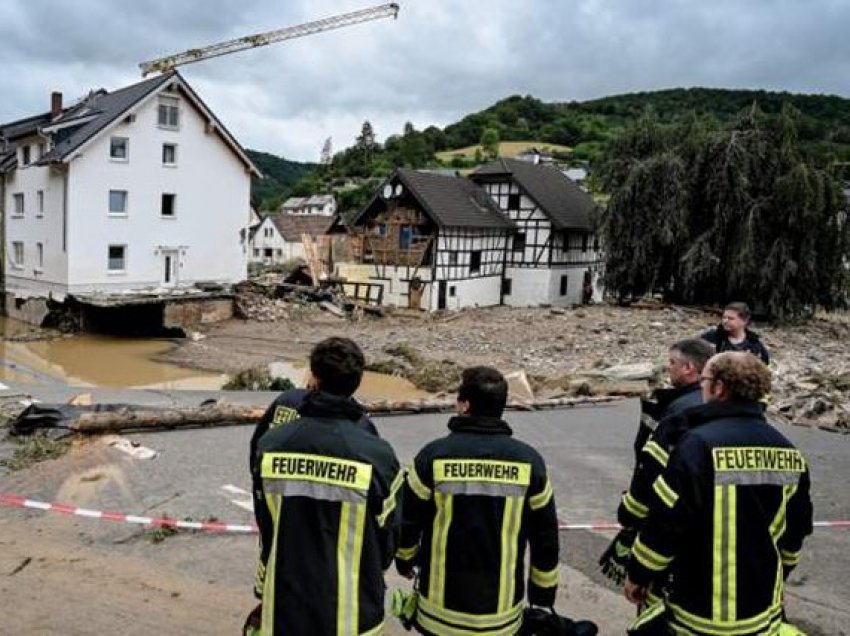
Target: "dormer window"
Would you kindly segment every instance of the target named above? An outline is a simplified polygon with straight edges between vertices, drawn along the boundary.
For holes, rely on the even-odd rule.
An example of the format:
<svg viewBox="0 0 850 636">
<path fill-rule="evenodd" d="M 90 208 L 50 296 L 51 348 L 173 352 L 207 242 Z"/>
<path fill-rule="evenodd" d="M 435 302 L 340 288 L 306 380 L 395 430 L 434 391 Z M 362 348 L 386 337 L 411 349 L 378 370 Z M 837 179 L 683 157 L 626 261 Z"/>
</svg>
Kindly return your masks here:
<svg viewBox="0 0 850 636">
<path fill-rule="evenodd" d="M 160 96 L 158 106 L 158 126 L 162 128 L 175 129 L 179 128 L 179 101 L 176 97 L 164 96 Z"/>
</svg>

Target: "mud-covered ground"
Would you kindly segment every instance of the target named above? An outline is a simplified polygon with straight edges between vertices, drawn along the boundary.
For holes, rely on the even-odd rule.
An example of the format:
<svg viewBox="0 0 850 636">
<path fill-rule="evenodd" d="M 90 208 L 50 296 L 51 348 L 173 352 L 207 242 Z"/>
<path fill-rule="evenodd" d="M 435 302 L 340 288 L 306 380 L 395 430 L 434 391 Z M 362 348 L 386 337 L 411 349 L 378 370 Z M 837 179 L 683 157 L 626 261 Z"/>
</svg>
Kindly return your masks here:
<svg viewBox="0 0 850 636">
<path fill-rule="evenodd" d="M 533 379 L 581 375 L 621 363 L 664 363 L 668 346 L 679 339 L 696 336 L 718 322 L 718 313 L 699 309 L 653 305 L 627 308 L 603 305 L 566 309 L 496 307 L 430 315 L 396 312 L 385 317 L 364 316 L 358 320 L 337 317 L 312 306 L 295 306 L 279 301 L 275 321 L 234 320 L 206 327 L 202 339 L 186 341 L 166 356 L 169 361 L 198 369 L 229 372 L 277 360 L 305 360 L 312 345 L 330 335 L 346 335 L 358 341 L 372 364 L 392 357 L 386 352 L 404 343 L 428 361 L 449 361 L 461 366 L 489 363 L 506 372 L 524 370 Z M 790 420 L 846 429 L 850 379 L 850 322 L 845 315 L 813 320 L 803 325 L 753 325 L 770 351 L 774 373 L 773 412 Z"/>
</svg>

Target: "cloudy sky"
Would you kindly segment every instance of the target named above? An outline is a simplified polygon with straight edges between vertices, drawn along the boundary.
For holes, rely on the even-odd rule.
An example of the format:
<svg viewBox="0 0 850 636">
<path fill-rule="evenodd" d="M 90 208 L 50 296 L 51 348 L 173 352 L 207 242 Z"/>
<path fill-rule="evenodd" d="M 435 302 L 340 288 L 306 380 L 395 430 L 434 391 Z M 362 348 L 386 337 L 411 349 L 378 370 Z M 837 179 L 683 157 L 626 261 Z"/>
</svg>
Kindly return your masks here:
<svg viewBox="0 0 850 636">
<path fill-rule="evenodd" d="M 844 0 L 466 0 L 402 0 L 398 19 L 373 21 L 185 66 L 180 71 L 243 145 L 298 160 L 317 161 L 325 138 L 332 136 L 335 151 L 351 144 L 365 118 L 371 120 L 380 139 L 400 131 L 407 120 L 420 129 L 433 124 L 441 127 L 511 94 L 530 94 L 547 101 L 581 100 L 619 93 L 687 86 L 765 89 L 850 96 L 850 2 Z M 368 0 L 143 0 L 124 3 L 113 0 L 0 0 L 0 123 L 48 110 L 50 91 L 61 90 L 68 102 L 94 88 L 116 89 L 139 80 L 138 62 L 191 48 L 364 8 L 379 3 Z"/>
</svg>

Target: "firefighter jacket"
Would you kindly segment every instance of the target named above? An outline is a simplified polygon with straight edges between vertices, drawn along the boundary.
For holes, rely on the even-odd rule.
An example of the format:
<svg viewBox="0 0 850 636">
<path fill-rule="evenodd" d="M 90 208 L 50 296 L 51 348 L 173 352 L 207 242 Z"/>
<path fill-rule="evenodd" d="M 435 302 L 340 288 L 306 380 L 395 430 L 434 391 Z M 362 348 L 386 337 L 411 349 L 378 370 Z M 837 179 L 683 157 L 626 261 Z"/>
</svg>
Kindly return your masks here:
<svg viewBox="0 0 850 636">
<path fill-rule="evenodd" d="M 721 324 L 716 327 L 708 330 L 700 335 L 701 338 L 714 345 L 717 353 L 729 351 L 744 351 L 752 353 L 761 359 L 764 364 L 768 365 L 770 361 L 769 353 L 757 333 L 748 329 L 745 330 L 745 339 L 739 344 L 734 344 L 729 340 L 727 332 L 723 328 Z"/>
<path fill-rule="evenodd" d="M 765 421 L 759 402 L 712 402 L 688 411 L 691 430 L 685 433 L 670 455 L 665 471 L 654 481 L 650 512 L 633 546 L 627 575 L 637 585 L 645 585 L 667 573 L 673 575 L 667 602 L 668 621 L 676 634 L 745 636 L 776 633 L 782 614 L 783 579 L 798 561 L 804 538 L 812 531 L 809 471 L 803 455 L 778 431 Z"/>
<path fill-rule="evenodd" d="M 397 532 L 396 512 L 404 477 L 390 444 L 357 426 L 364 413 L 354 401 L 315 391 L 306 398 L 300 408 L 300 418 L 271 430 L 259 440 L 254 472 L 255 486 L 262 495 L 255 513 L 261 536 L 261 550 L 255 590 L 262 599 L 262 635 L 350 636 L 381 633 L 385 606 L 383 572 L 391 564 Z"/>
<path fill-rule="evenodd" d="M 666 403 L 659 398 L 659 408 L 651 411 L 652 415 L 659 418 L 650 431 L 646 422 L 648 411 L 642 408 L 641 431 L 646 430 L 646 435 L 637 434 L 636 446 L 642 437 L 643 442 L 637 455 L 632 478 L 629 488 L 623 495 L 617 513 L 619 523 L 628 528 L 638 528 L 648 512 L 648 502 L 651 497 L 651 487 L 655 480 L 663 471 L 667 464 L 669 454 L 677 441 L 688 428 L 688 420 L 683 415 L 688 409 L 702 404 L 701 388 L 698 382 L 686 387 L 665 390 Z"/>
<path fill-rule="evenodd" d="M 530 545 L 530 570 L 528 580 L 528 599 L 533 604 L 550 606 L 554 603 L 558 580 L 558 524 L 552 486 L 540 454 L 525 443 L 513 439 L 510 427 L 500 419 L 465 416 L 449 420 L 450 435 L 432 442 L 419 452 L 408 472 L 404 488 L 402 534 L 395 561 L 400 572 L 406 573 L 419 566 L 419 600 L 415 621 L 420 628 L 432 634 L 515 634 L 521 627 L 525 590 L 524 557 L 526 544 Z"/>
</svg>

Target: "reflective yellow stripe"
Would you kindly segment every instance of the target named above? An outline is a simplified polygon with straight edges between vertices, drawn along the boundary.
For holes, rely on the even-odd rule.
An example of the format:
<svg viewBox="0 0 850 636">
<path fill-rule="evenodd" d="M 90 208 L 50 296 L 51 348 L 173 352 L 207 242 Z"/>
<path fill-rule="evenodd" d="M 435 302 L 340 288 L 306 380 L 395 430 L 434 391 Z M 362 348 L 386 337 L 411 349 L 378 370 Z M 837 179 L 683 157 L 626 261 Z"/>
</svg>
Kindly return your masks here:
<svg viewBox="0 0 850 636">
<path fill-rule="evenodd" d="M 628 627 L 627 629 L 628 633 L 631 633 L 639 628 L 656 619 L 660 615 L 664 614 L 666 609 L 663 603 L 653 603 L 648 605 Z"/>
<path fill-rule="evenodd" d="M 668 567 L 673 560 L 673 557 L 668 557 L 657 552 L 647 547 L 642 541 L 639 534 L 632 547 L 632 555 L 637 559 L 640 564 L 649 569 L 655 571 L 662 571 Z"/>
<path fill-rule="evenodd" d="M 660 475 L 653 484 L 653 489 L 661 499 L 669 508 L 673 508 L 678 500 L 678 494 L 671 488 L 662 475 Z"/>
<path fill-rule="evenodd" d="M 298 453 L 267 453 L 262 454 L 261 473 L 263 480 L 292 480 L 313 482 L 337 487 L 362 491 L 367 491 L 371 482 L 372 464 L 327 456 Z"/>
<path fill-rule="evenodd" d="M 669 454 L 657 442 L 650 440 L 643 446 L 643 451 L 647 453 L 657 461 L 664 467 L 666 468 L 669 458 Z"/>
<path fill-rule="evenodd" d="M 414 546 L 409 548 L 405 548 L 399 547 L 395 553 L 395 557 L 402 560 L 408 561 L 414 558 L 418 553 L 420 548 L 418 544 Z"/>
<path fill-rule="evenodd" d="M 559 577 L 559 569 L 557 566 L 551 570 L 547 571 L 539 570 L 533 566 L 531 566 L 529 580 L 540 588 L 548 588 L 555 587 L 558 585 Z"/>
<path fill-rule="evenodd" d="M 737 487 L 733 485 L 715 485 L 712 574 L 712 620 L 721 623 L 735 622 L 737 615 Z"/>
<path fill-rule="evenodd" d="M 781 560 L 783 565 L 788 566 L 794 566 L 798 564 L 800 559 L 801 553 L 783 550 L 780 550 Z"/>
<path fill-rule="evenodd" d="M 256 593 L 262 595 L 264 585 L 266 570 L 265 564 L 259 559 L 258 562 L 255 577 L 254 589 Z"/>
<path fill-rule="evenodd" d="M 397 498 L 398 492 L 404 482 L 404 475 L 403 471 L 399 471 L 393 481 L 390 487 L 390 491 L 388 495 L 384 500 L 381 514 L 377 518 L 378 525 L 383 528 L 389 516 L 393 511 L 397 504 Z"/>
<path fill-rule="evenodd" d="M 626 509 L 634 516 L 641 519 L 647 517 L 649 511 L 648 507 L 636 499 L 631 492 L 628 491 L 623 495 L 622 502 Z"/>
<path fill-rule="evenodd" d="M 487 636 L 512 636 L 518 633 L 521 626 L 522 616 L 518 616 L 514 621 L 500 628 L 490 628 L 485 631 L 477 628 L 467 629 L 451 626 L 434 619 L 421 611 L 417 611 L 416 623 L 431 633 L 443 636 L 482 636 L 482 634 L 487 634 Z"/>
<path fill-rule="evenodd" d="M 384 627 L 384 621 L 382 620 L 377 626 L 372 629 L 367 631 L 360 634 L 360 636 L 377 636 L 383 633 Z"/>
<path fill-rule="evenodd" d="M 775 604 L 763 612 L 746 619 L 731 621 L 718 621 L 695 615 L 688 612 L 681 607 L 668 600 L 667 605 L 670 609 L 675 621 L 685 627 L 710 636 L 734 636 L 744 633 L 774 634 L 778 627 L 781 617 L 781 604 Z"/>
<path fill-rule="evenodd" d="M 498 607 L 500 613 L 507 612 L 515 604 L 516 570 L 519 546 L 519 534 L 521 523 L 524 497 L 505 497 L 505 505 L 503 515 L 501 542 L 500 581 Z"/>
<path fill-rule="evenodd" d="M 553 489 L 551 483 L 547 475 L 545 487 L 539 494 L 529 497 L 529 505 L 532 510 L 536 510 L 545 507 L 551 499 L 553 495 Z"/>
<path fill-rule="evenodd" d="M 434 603 L 426 597 L 420 595 L 418 609 L 421 610 L 416 620 L 423 616 L 422 612 L 426 613 L 430 618 L 436 621 L 444 621 L 453 625 L 459 629 L 464 628 L 474 629 L 479 634 L 485 630 L 489 634 L 491 629 L 496 629 L 513 622 L 521 619 L 524 607 L 522 603 L 518 603 L 504 612 L 499 612 L 492 614 L 471 614 L 449 609 Z M 434 633 L 443 633 L 442 627 Z"/>
<path fill-rule="evenodd" d="M 345 501 L 341 505 L 337 551 L 337 636 L 354 636 L 358 635 L 359 609 L 359 576 L 366 512 L 366 504 L 354 504 Z"/>
<path fill-rule="evenodd" d="M 434 461 L 434 483 L 475 481 L 496 483 L 525 486 L 529 486 L 531 475 L 531 465 L 527 463 L 478 459 L 444 459 Z"/>
<path fill-rule="evenodd" d="M 407 482 L 413 492 L 422 500 L 430 500 L 432 495 L 431 489 L 425 486 L 415 470 L 415 466 L 411 465 L 407 472 Z"/>
<path fill-rule="evenodd" d="M 262 614 L 261 629 L 264 636 L 273 636 L 275 629 L 274 621 L 275 609 L 275 585 L 277 558 L 278 542 L 281 534 L 280 523 L 280 517 L 283 505 L 282 496 L 268 495 L 266 501 L 272 517 L 274 533 L 271 548 L 268 559 L 263 587 L 262 604 Z"/>
<path fill-rule="evenodd" d="M 431 552 L 431 566 L 429 570 L 429 583 L 428 598 L 436 604 L 442 606 L 444 602 L 446 559 L 446 548 L 452 513 L 453 495 L 436 491 L 434 493 L 436 512 L 433 525 Z"/>
</svg>

